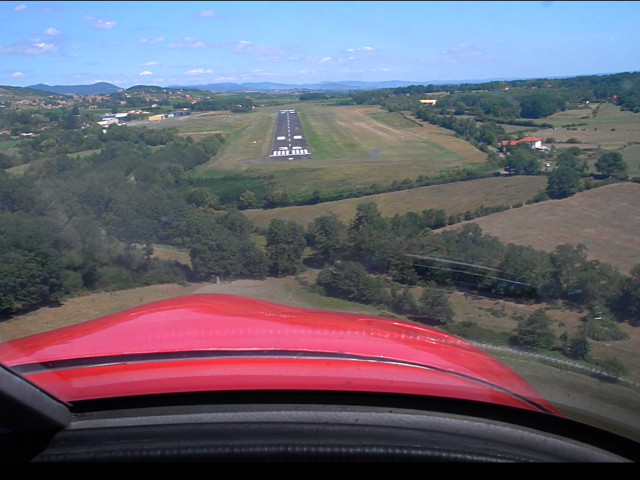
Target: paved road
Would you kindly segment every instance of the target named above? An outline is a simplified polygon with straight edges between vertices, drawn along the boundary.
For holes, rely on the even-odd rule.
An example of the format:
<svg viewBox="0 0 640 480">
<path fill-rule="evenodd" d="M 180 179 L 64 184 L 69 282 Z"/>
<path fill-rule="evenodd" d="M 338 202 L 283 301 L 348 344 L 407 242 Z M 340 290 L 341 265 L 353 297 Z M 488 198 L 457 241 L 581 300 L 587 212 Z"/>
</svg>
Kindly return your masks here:
<svg viewBox="0 0 640 480">
<path fill-rule="evenodd" d="M 279 157 L 290 160 L 311 158 L 311 154 L 306 140 L 297 114 L 295 110 L 280 110 L 277 121 L 273 144 L 271 151 L 270 157 Z"/>
</svg>

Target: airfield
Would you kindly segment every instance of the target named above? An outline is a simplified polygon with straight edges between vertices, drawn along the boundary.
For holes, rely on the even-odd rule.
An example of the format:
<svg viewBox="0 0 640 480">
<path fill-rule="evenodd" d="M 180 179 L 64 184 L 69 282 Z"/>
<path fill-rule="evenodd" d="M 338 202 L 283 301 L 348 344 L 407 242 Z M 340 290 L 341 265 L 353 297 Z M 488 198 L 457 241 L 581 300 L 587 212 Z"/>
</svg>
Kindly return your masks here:
<svg viewBox="0 0 640 480">
<path fill-rule="evenodd" d="M 269 156 L 271 158 L 292 160 L 299 159 L 310 159 L 311 155 L 296 110 L 290 109 L 280 110 L 277 120 L 271 152 Z"/>
</svg>

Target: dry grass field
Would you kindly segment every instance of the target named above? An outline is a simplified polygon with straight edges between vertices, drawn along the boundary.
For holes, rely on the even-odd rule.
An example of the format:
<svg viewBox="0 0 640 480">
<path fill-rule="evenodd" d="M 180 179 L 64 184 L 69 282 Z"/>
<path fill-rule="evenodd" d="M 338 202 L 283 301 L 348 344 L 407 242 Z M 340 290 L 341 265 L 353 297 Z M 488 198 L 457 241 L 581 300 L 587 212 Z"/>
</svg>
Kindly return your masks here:
<svg viewBox="0 0 640 480">
<path fill-rule="evenodd" d="M 618 183 L 586 191 L 569 198 L 544 202 L 502 212 L 472 220 L 486 233 L 494 236 L 504 242 L 523 245 L 546 251 L 553 251 L 558 244 L 584 244 L 587 248 L 588 257 L 613 265 L 623 273 L 628 273 L 632 267 L 640 262 L 640 183 Z M 457 225 L 444 228 L 458 228 Z"/>
<path fill-rule="evenodd" d="M 604 104 L 593 104 L 588 107 L 559 112 L 547 118 L 541 119 L 541 122 L 554 124 L 554 128 L 537 129 L 518 127 L 509 127 L 508 132 L 522 132 L 540 138 L 546 145 L 561 148 L 576 147 L 588 151 L 597 149 L 608 150 L 619 150 L 628 162 L 625 153 L 628 148 L 640 143 L 640 120 L 637 114 L 626 111 L 621 111 L 620 107 L 606 103 Z M 573 138 L 577 143 L 567 141 Z M 546 142 L 549 139 L 553 139 L 553 143 Z"/>
<path fill-rule="evenodd" d="M 546 187 L 546 177 L 516 176 L 514 177 L 496 177 L 434 186 L 422 187 L 402 191 L 386 193 L 313 205 L 286 207 L 266 210 L 258 209 L 246 210 L 242 212 L 258 227 L 266 227 L 273 218 L 295 221 L 305 226 L 319 216 L 326 215 L 332 212 L 347 225 L 353 217 L 358 204 L 367 201 L 374 201 L 383 216 L 388 217 L 413 211 L 419 213 L 426 209 L 444 209 L 448 215 L 474 211 L 481 205 L 487 206 L 512 205 L 530 200 L 535 194 Z"/>
</svg>

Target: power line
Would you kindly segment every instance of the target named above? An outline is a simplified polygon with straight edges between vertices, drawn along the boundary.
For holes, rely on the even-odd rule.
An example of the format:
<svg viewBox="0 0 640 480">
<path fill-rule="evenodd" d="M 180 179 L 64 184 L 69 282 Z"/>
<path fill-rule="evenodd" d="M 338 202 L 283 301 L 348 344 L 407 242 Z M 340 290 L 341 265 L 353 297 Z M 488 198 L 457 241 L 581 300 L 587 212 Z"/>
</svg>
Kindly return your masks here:
<svg viewBox="0 0 640 480">
<path fill-rule="evenodd" d="M 491 280 L 500 281 L 516 285 L 536 289 L 533 285 L 523 282 L 499 276 L 494 276 L 483 273 L 475 272 L 467 270 L 459 270 L 452 268 L 439 267 L 434 265 L 427 265 L 417 264 L 417 266 L 456 273 L 486 278 Z M 509 275 L 509 272 L 493 268 L 475 264 L 419 255 L 411 254 L 405 254 L 405 256 L 422 260 L 426 260 L 436 262 L 474 268 L 487 271 L 505 274 Z M 416 266 L 415 262 L 410 265 Z"/>
</svg>

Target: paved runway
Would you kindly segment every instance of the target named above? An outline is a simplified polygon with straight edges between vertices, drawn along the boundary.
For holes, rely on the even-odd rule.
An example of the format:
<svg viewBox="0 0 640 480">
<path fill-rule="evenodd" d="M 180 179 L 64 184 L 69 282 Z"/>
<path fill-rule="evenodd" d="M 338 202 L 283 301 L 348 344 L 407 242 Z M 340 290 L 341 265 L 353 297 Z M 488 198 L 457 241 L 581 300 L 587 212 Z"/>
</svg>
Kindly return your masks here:
<svg viewBox="0 0 640 480">
<path fill-rule="evenodd" d="M 280 110 L 277 121 L 273 144 L 271 151 L 270 157 L 282 157 L 283 160 L 305 159 L 312 158 L 300 124 L 298 116 L 295 110 Z"/>
</svg>

